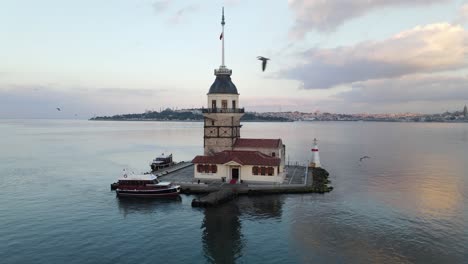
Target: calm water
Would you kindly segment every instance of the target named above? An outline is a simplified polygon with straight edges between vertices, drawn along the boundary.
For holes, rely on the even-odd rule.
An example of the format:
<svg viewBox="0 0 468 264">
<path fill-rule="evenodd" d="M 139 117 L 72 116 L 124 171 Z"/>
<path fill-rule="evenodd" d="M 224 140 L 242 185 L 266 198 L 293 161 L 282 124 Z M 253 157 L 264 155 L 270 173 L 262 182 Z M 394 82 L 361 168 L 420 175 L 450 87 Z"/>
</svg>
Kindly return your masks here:
<svg viewBox="0 0 468 264">
<path fill-rule="evenodd" d="M 468 124 L 370 123 L 361 122 L 263 123 L 243 123 L 242 137 L 282 137 L 291 162 L 305 162 L 313 137 L 318 137 L 322 163 L 331 174 L 333 192 L 323 195 L 318 194 L 244 197 L 215 209 L 200 209 L 190 207 L 192 196 L 183 196 L 177 200 L 119 200 L 108 188 L 125 167 L 141 172 L 149 170 L 148 162 L 162 151 L 173 151 L 176 160 L 190 160 L 194 155 L 202 153 L 202 123 L 53 121 L 47 120 L 0 120 L 0 258 L 2 263 L 468 263 Z M 365 155 L 372 157 L 360 163 L 358 158 Z"/>
</svg>

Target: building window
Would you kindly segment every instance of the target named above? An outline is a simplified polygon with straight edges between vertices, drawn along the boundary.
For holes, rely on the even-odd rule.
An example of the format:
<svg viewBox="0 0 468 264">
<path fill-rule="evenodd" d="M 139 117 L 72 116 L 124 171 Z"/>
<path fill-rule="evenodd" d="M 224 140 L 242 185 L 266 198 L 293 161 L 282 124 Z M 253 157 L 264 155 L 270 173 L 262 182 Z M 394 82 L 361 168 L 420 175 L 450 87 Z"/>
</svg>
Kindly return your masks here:
<svg viewBox="0 0 468 264">
<path fill-rule="evenodd" d="M 215 122 L 213 119 L 211 122 L 212 127 L 213 125 L 214 127 Z"/>
<path fill-rule="evenodd" d="M 274 168 L 273 167 L 269 167 L 267 168 L 268 174 L 269 176 L 273 176 L 274 172 Z"/>
<path fill-rule="evenodd" d="M 258 175 L 259 169 L 257 166 L 254 166 L 252 169 L 252 174 L 254 175 Z"/>
<path fill-rule="evenodd" d="M 217 165 L 213 164 L 198 164 L 197 167 L 197 172 L 200 173 L 217 173 Z"/>
<path fill-rule="evenodd" d="M 222 100 L 222 107 L 223 109 L 227 109 L 228 105 L 227 107 L 227 100 Z"/>
<path fill-rule="evenodd" d="M 264 175 L 273 176 L 274 174 L 274 167 L 261 167 L 256 166 L 252 167 L 252 175 Z M 278 167 L 278 174 L 279 172 L 279 165 Z"/>
<path fill-rule="evenodd" d="M 276 157 L 276 153 L 274 152 L 272 152 L 272 157 Z"/>
<path fill-rule="evenodd" d="M 234 100 L 232 100 L 232 108 L 235 109 L 236 109 L 236 101 Z"/>
<path fill-rule="evenodd" d="M 212 109 L 216 109 L 216 100 L 212 100 Z"/>
</svg>

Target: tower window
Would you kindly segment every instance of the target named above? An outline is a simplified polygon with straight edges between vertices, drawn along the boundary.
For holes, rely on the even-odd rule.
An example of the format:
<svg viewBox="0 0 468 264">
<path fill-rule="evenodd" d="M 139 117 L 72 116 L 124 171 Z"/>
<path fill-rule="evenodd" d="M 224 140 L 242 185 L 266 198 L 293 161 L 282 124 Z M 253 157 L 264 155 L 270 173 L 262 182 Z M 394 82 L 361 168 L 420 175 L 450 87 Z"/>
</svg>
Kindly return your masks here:
<svg viewBox="0 0 468 264">
<path fill-rule="evenodd" d="M 211 122 L 212 127 L 213 125 L 214 127 L 215 122 L 213 119 Z"/>
<path fill-rule="evenodd" d="M 275 157 L 276 155 L 276 153 L 274 152 L 272 152 L 272 157 Z"/>
<path fill-rule="evenodd" d="M 216 109 L 216 100 L 212 100 L 212 109 Z"/>
<path fill-rule="evenodd" d="M 232 100 L 232 108 L 235 109 L 236 109 L 236 101 L 234 100 Z"/>
<path fill-rule="evenodd" d="M 223 109 L 227 109 L 228 105 L 227 107 L 227 100 L 222 100 L 222 107 Z"/>
</svg>

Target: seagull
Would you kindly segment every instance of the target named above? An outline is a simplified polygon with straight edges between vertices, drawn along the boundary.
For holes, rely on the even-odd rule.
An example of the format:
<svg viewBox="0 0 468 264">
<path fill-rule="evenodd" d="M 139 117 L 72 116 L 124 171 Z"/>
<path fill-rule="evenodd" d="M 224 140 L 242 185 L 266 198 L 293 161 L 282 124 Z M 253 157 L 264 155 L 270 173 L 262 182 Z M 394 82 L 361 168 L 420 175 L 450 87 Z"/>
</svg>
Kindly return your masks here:
<svg viewBox="0 0 468 264">
<path fill-rule="evenodd" d="M 362 159 L 371 158 L 369 156 L 364 156 L 360 158 L 360 161 L 364 160 Z"/>
<path fill-rule="evenodd" d="M 61 111 L 61 109 L 59 107 L 55 108 L 59 111 Z"/>
<path fill-rule="evenodd" d="M 268 59 L 269 61 L 269 58 L 266 58 L 261 56 L 257 56 L 257 59 L 262 61 L 262 70 L 265 71 L 267 62 Z"/>
</svg>

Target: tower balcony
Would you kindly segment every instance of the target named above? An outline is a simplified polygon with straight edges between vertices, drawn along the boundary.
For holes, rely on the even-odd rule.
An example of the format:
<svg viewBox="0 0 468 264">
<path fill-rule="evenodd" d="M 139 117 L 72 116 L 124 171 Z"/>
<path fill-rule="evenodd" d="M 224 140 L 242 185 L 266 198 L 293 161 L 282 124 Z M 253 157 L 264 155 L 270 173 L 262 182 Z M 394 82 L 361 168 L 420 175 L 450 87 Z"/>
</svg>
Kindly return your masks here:
<svg viewBox="0 0 468 264">
<path fill-rule="evenodd" d="M 206 108 L 202 108 L 202 113 L 245 113 L 245 112 L 244 108 Z"/>
<path fill-rule="evenodd" d="M 214 72 L 214 73 L 216 76 L 221 75 L 228 75 L 228 76 L 232 75 L 232 70 L 227 68 L 226 66 L 220 66 L 220 68 L 219 69 L 215 69 Z"/>
</svg>

